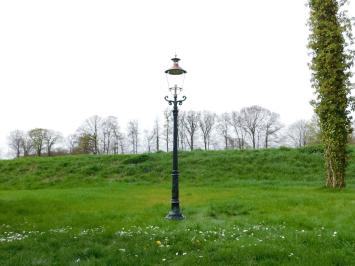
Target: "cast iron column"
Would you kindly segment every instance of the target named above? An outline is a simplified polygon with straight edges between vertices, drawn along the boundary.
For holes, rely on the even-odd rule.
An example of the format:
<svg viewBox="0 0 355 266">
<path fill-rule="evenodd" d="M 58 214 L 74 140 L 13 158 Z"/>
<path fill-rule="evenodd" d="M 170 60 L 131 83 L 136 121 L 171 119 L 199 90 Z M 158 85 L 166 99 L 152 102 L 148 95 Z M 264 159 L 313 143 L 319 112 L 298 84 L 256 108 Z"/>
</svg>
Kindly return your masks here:
<svg viewBox="0 0 355 266">
<path fill-rule="evenodd" d="M 186 98 L 184 95 L 182 100 L 177 100 L 177 86 L 174 89 L 174 100 L 168 100 L 167 96 L 164 98 L 170 103 L 168 104 L 173 105 L 173 121 L 174 125 L 173 130 L 173 156 L 172 175 L 171 173 L 172 179 L 172 189 L 171 210 L 166 217 L 167 219 L 176 220 L 185 219 L 180 210 L 179 199 L 179 182 L 178 159 L 178 104 L 182 106 L 182 102 L 186 100 Z"/>
</svg>

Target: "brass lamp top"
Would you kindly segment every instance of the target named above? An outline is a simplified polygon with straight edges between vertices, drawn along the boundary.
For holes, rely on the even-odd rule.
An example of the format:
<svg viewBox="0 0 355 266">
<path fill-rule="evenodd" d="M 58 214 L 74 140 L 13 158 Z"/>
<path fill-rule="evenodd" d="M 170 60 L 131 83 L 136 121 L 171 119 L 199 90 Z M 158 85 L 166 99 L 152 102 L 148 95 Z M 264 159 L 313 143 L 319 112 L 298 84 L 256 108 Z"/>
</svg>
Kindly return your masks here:
<svg viewBox="0 0 355 266">
<path fill-rule="evenodd" d="M 172 67 L 165 71 L 165 73 L 172 75 L 179 75 L 187 73 L 187 71 L 186 71 L 180 67 L 178 63 L 181 60 L 175 56 L 175 57 L 171 59 L 174 62 Z"/>
</svg>

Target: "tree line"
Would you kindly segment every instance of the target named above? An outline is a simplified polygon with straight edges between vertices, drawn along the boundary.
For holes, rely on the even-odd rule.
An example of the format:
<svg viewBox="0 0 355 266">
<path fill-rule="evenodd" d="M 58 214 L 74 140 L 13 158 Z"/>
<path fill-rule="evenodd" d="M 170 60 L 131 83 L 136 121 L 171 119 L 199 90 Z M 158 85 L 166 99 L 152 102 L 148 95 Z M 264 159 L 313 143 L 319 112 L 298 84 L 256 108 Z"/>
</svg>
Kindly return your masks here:
<svg viewBox="0 0 355 266">
<path fill-rule="evenodd" d="M 352 19 L 348 17 L 347 11 L 344 7 L 348 0 L 307 0 L 310 12 L 308 23 L 310 31 L 308 42 L 311 57 L 310 68 L 312 76 L 311 80 L 316 96 L 312 103 L 317 117 L 309 121 L 299 121 L 290 126 L 286 130 L 280 121 L 279 115 L 259 106 L 247 107 L 235 112 L 219 114 L 190 111 L 181 113 L 179 124 L 179 145 L 182 150 L 192 150 L 196 148 L 213 149 L 248 149 L 267 148 L 285 142 L 299 147 L 311 142 L 317 142 L 321 141 L 324 147 L 326 186 L 334 188 L 345 188 L 345 176 L 348 159 L 346 147 L 353 132 L 351 111 L 355 111 L 355 97 L 350 93 L 354 86 L 351 81 L 355 53 L 353 47 L 354 41 L 352 29 Z M 138 121 L 129 121 L 126 134 L 120 132 L 116 117 L 102 118 L 94 116 L 86 120 L 83 126 L 79 128 L 77 132 L 66 139 L 70 146 L 66 153 L 82 153 L 105 154 L 144 151 L 162 150 L 159 140 L 164 139 L 168 152 L 171 141 L 171 113 L 167 110 L 164 114 L 163 126 L 161 128 L 159 120 L 155 121 L 153 130 L 144 130 L 144 140 L 142 144 Z M 45 149 L 48 156 L 52 155 L 52 149 L 61 137 L 52 130 L 38 128 L 25 132 L 16 129 L 9 135 L 9 146 L 15 153 L 17 157 L 35 154 L 41 156 Z"/>
<path fill-rule="evenodd" d="M 260 106 L 253 105 L 240 110 L 218 114 L 208 111 L 180 111 L 178 125 L 179 129 L 178 140 L 179 150 L 187 150 L 202 149 L 206 150 L 229 149 L 255 149 L 282 146 L 302 147 L 310 143 L 319 143 L 319 133 L 318 120 L 314 117 L 310 121 L 300 120 L 287 127 L 280 122 L 280 115 Z M 167 109 L 163 114 L 161 119 L 155 119 L 151 129 L 141 130 L 137 120 L 129 121 L 125 131 L 121 130 L 117 117 L 112 116 L 102 117 L 95 115 L 85 120 L 74 133 L 66 137 L 58 131 L 42 128 L 31 129 L 27 132 L 20 130 L 13 130 L 8 137 L 9 148 L 15 157 L 28 156 L 48 156 L 68 154 L 117 154 L 164 151 L 169 152 L 172 148 L 173 119 L 171 110 Z"/>
</svg>

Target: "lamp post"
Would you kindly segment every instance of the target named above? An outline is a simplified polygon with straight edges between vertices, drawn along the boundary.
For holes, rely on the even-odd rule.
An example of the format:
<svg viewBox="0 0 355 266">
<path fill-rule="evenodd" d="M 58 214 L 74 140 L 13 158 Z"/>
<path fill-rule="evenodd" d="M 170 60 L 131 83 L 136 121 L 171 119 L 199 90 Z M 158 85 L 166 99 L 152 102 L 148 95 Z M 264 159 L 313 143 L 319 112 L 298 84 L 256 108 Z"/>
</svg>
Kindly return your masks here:
<svg viewBox="0 0 355 266">
<path fill-rule="evenodd" d="M 173 150 L 172 177 L 172 187 L 171 210 L 165 218 L 172 220 L 180 220 L 185 219 L 180 210 L 179 197 L 179 182 L 178 159 L 178 105 L 182 105 L 183 101 L 187 99 L 183 95 L 181 99 L 178 99 L 178 95 L 182 90 L 184 79 L 184 77 L 187 72 L 179 66 L 178 62 L 181 60 L 175 56 L 172 60 L 174 62 L 172 67 L 165 71 L 167 76 L 168 84 L 169 89 L 173 97 L 172 101 L 168 96 L 165 96 L 165 100 L 170 104 L 168 105 L 173 105 L 173 144 Z"/>
</svg>

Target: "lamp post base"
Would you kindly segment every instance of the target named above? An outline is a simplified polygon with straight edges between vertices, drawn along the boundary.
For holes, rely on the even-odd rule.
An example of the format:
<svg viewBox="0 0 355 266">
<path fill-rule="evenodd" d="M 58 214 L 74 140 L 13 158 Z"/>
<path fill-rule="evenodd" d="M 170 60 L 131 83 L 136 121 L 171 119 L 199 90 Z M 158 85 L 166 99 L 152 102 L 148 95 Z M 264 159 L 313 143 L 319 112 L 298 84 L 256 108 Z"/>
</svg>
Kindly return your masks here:
<svg viewBox="0 0 355 266">
<path fill-rule="evenodd" d="M 175 211 L 172 210 L 172 212 L 171 210 L 165 218 L 169 220 L 181 220 L 185 219 L 185 217 L 179 210 Z"/>
</svg>

